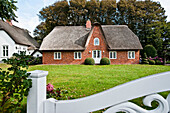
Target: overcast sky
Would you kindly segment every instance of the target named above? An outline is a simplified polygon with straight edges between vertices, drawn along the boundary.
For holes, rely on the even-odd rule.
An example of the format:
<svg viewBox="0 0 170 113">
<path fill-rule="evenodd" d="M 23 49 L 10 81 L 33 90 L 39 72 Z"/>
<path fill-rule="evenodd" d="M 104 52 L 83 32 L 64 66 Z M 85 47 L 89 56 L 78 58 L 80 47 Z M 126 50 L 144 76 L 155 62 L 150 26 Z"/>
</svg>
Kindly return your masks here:
<svg viewBox="0 0 170 113">
<path fill-rule="evenodd" d="M 17 21 L 18 19 L 18 23 L 14 22 L 12 23 L 15 25 L 22 28 L 27 29 L 32 33 L 33 33 L 33 32 L 36 27 L 40 22 L 38 17 L 37 15 L 40 10 L 44 7 L 52 4 L 58 0 L 18 0 L 18 3 L 16 4 L 18 8 L 17 12 L 16 13 L 17 17 L 18 15 Z M 170 0 L 152 0 L 155 1 L 159 1 L 161 4 L 163 8 L 164 6 L 166 13 L 164 13 L 168 16 L 167 20 L 170 21 Z"/>
</svg>

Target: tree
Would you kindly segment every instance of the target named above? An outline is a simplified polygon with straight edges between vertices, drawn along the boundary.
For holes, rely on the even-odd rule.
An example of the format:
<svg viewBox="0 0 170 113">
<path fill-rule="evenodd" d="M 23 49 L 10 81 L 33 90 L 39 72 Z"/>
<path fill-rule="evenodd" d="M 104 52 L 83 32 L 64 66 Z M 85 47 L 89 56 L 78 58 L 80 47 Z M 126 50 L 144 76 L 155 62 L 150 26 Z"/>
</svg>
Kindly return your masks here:
<svg viewBox="0 0 170 113">
<path fill-rule="evenodd" d="M 116 18 L 115 14 L 116 16 L 116 6 L 117 8 L 116 4 L 116 0 L 102 0 L 100 3 L 100 23 L 104 25 L 108 25 L 107 24 L 111 25 L 117 23 Z"/>
<path fill-rule="evenodd" d="M 75 25 L 73 26 L 78 25 L 76 26 L 81 25 L 85 25 L 86 19 L 87 17 L 86 16 L 87 10 L 85 8 L 86 4 L 86 0 L 71 0 L 69 1 L 70 5 L 69 10 L 69 16 L 68 14 L 69 18 L 69 21 L 70 25 Z"/>
<path fill-rule="evenodd" d="M 157 51 L 154 46 L 150 45 L 147 45 L 145 46 L 143 52 L 144 50 L 144 54 L 145 52 L 148 57 L 153 57 L 151 58 L 156 57 L 157 53 Z"/>
<path fill-rule="evenodd" d="M 165 16 L 165 11 L 164 9 L 159 2 L 155 2 L 151 0 L 140 1 L 136 0 L 121 0 L 117 3 L 116 4 L 116 0 L 70 0 L 69 3 L 65 0 L 61 1 L 59 1 L 50 6 L 44 8 L 39 12 L 39 16 L 41 20 L 41 24 L 37 26 L 34 32 L 36 40 L 37 40 L 41 43 L 43 38 L 56 26 L 65 25 L 69 26 L 70 25 L 78 26 L 81 25 L 85 25 L 87 20 L 90 19 L 92 23 L 97 22 L 101 23 L 103 25 L 111 25 L 115 24 L 120 25 L 126 25 L 138 36 L 141 43 L 143 47 L 144 47 L 149 44 L 154 46 L 158 51 L 158 55 L 161 55 L 162 53 L 164 43 L 169 41 L 167 37 L 168 37 L 167 32 L 170 32 L 166 29 L 168 29 L 166 21 L 167 16 Z M 166 40 L 165 42 L 165 38 L 166 36 Z"/>
<path fill-rule="evenodd" d="M 59 1 L 50 6 L 44 8 L 40 11 L 38 17 L 39 15 L 39 17 L 42 22 L 38 25 L 34 31 L 34 36 L 36 37 L 34 37 L 37 41 L 37 42 L 41 44 L 42 41 L 44 37 L 50 33 L 55 26 L 62 26 L 69 25 L 68 16 L 69 6 L 67 1 L 65 0 L 63 1 Z"/>
<path fill-rule="evenodd" d="M 17 21 L 16 18 L 17 17 L 14 12 L 15 11 L 17 11 L 17 6 L 16 8 L 15 3 L 17 3 L 17 1 L 13 0 L 0 0 L 0 10 L 1 8 L 0 13 L 0 18 L 3 20 L 7 20 L 11 21 L 12 20 Z"/>
</svg>

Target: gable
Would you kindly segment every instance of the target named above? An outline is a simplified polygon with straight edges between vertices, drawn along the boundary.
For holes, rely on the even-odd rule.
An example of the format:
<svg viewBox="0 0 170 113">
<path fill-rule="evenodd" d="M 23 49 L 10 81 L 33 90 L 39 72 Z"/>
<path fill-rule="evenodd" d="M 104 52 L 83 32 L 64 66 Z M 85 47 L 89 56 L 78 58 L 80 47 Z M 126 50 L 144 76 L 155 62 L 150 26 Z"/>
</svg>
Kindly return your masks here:
<svg viewBox="0 0 170 113">
<path fill-rule="evenodd" d="M 16 26 L 12 26 L 7 23 L 2 21 L 1 19 L 0 21 L 0 30 L 2 30 L 6 32 L 15 42 L 16 43 L 18 44 L 31 46 L 35 47 L 39 47 L 39 45 L 29 34 L 27 30 L 23 29 L 20 28 Z"/>
<path fill-rule="evenodd" d="M 96 49 L 107 48 L 108 50 L 108 46 L 103 34 L 102 30 L 100 26 L 93 26 L 93 27 L 87 39 L 85 47 L 88 48 L 90 45 L 90 48 Z M 99 39 L 99 45 L 95 45 L 94 43 L 95 39 Z"/>
<path fill-rule="evenodd" d="M 15 43 L 13 39 L 3 30 L 0 30 L 0 39 L 1 41 L 0 45 L 14 45 Z"/>
</svg>

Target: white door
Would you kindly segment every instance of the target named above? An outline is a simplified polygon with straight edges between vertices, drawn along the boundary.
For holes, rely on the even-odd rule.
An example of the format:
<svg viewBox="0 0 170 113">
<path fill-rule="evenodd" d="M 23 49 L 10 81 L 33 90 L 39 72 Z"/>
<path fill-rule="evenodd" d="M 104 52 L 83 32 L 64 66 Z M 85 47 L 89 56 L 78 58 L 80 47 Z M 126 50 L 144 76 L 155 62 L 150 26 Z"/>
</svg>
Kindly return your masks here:
<svg viewBox="0 0 170 113">
<path fill-rule="evenodd" d="M 94 58 L 95 64 L 99 64 L 101 59 L 101 51 L 99 50 L 93 50 L 92 55 L 93 60 Z"/>
</svg>

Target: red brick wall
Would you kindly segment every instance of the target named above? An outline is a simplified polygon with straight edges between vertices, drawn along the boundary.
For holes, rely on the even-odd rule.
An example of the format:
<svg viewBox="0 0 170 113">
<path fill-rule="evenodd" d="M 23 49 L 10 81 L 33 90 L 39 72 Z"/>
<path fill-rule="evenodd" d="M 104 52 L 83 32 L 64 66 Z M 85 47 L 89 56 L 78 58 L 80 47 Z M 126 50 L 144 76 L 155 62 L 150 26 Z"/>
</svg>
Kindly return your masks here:
<svg viewBox="0 0 170 113">
<path fill-rule="evenodd" d="M 43 52 L 43 64 L 80 64 L 84 63 L 85 59 L 92 56 L 92 50 L 101 50 L 102 58 L 105 57 L 109 57 L 109 53 L 108 48 L 106 44 L 100 28 L 99 26 L 95 26 L 93 29 L 93 31 L 88 44 L 85 50 L 80 52 L 82 52 L 82 58 L 80 59 L 74 59 L 74 52 L 76 51 L 55 51 Z M 128 59 L 128 51 L 117 51 L 117 59 L 109 59 L 111 60 L 111 64 L 135 64 L 139 63 L 139 50 L 137 51 L 135 51 L 135 59 Z M 60 60 L 55 60 L 54 57 L 54 52 L 61 52 L 61 55 L 62 59 Z M 94 46 L 94 38 L 97 38 L 95 37 L 99 38 L 99 42 L 100 42 L 99 46 Z M 91 52 L 89 52 L 90 50 Z"/>
</svg>

